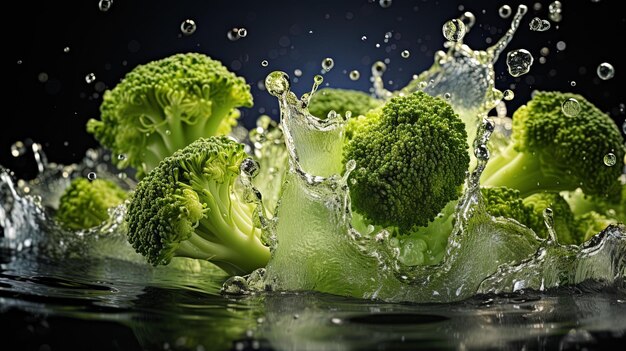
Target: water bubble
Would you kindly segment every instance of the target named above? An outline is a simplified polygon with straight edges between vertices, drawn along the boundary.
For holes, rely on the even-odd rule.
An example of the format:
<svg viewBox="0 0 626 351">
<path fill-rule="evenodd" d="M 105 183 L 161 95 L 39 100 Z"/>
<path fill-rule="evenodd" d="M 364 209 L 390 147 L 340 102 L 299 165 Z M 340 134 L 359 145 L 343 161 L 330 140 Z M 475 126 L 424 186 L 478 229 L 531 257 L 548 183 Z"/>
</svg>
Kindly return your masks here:
<svg viewBox="0 0 626 351">
<path fill-rule="evenodd" d="M 186 19 L 181 23 L 180 28 L 181 32 L 185 35 L 190 35 L 194 33 L 196 31 L 197 27 L 195 22 L 191 19 Z"/>
<path fill-rule="evenodd" d="M 374 63 L 372 67 L 372 73 L 377 76 L 379 76 L 386 71 L 386 65 L 382 61 L 378 61 Z"/>
<path fill-rule="evenodd" d="M 248 290 L 248 286 L 247 282 L 242 276 L 238 276 L 231 277 L 223 283 L 221 290 L 222 293 L 230 295 L 242 295 L 246 294 Z"/>
<path fill-rule="evenodd" d="M 247 36 L 247 29 L 245 28 L 239 28 L 238 33 L 239 37 L 243 38 Z"/>
<path fill-rule="evenodd" d="M 599 65 L 597 69 L 597 76 L 603 80 L 607 80 L 613 78 L 615 73 L 614 68 L 610 63 L 604 62 Z"/>
<path fill-rule="evenodd" d="M 63 52 L 65 53 L 69 53 L 70 51 L 70 47 L 64 47 Z"/>
<path fill-rule="evenodd" d="M 541 18 L 535 17 L 530 22 L 529 27 L 530 25 L 530 30 L 535 31 L 541 31 L 539 32 L 547 31 L 551 26 L 549 21 L 540 19 Z"/>
<path fill-rule="evenodd" d="M 171 131 L 168 129 L 166 130 L 165 131 L 165 135 L 169 135 L 167 136 L 171 135 Z"/>
<path fill-rule="evenodd" d="M 87 178 L 91 181 L 95 180 L 97 178 L 97 174 L 94 172 L 90 172 L 87 174 Z"/>
<path fill-rule="evenodd" d="M 529 72 L 531 66 L 533 62 L 533 58 L 531 54 L 527 50 L 523 49 L 518 49 L 507 53 L 507 58 L 506 63 L 508 67 L 508 71 L 511 76 L 516 77 L 520 76 Z"/>
<path fill-rule="evenodd" d="M 85 77 L 85 81 L 88 85 L 89 84 L 93 83 L 96 79 L 96 77 L 94 73 L 88 73 Z"/>
<path fill-rule="evenodd" d="M 11 154 L 13 157 L 17 157 L 21 156 L 26 152 L 26 148 L 22 141 L 18 141 L 11 145 L 10 150 Z"/>
<path fill-rule="evenodd" d="M 328 72 L 329 71 L 334 67 L 334 60 L 331 58 L 325 58 L 324 60 L 323 58 L 321 65 L 324 71 Z"/>
<path fill-rule="evenodd" d="M 113 0 L 100 0 L 98 4 L 98 6 L 99 10 L 103 12 L 107 12 L 111 7 L 113 3 Z"/>
<path fill-rule="evenodd" d="M 239 39 L 240 37 L 238 28 L 231 28 L 227 33 L 227 39 L 231 41 L 235 41 Z"/>
<path fill-rule="evenodd" d="M 448 21 L 443 25 L 442 30 L 444 37 L 449 41 L 457 42 L 463 38 L 466 32 L 465 24 L 461 21 L 457 19 L 453 19 Z"/>
<path fill-rule="evenodd" d="M 443 98 L 444 96 L 444 99 L 449 101 L 451 98 L 451 94 L 449 92 L 445 92 Z"/>
<path fill-rule="evenodd" d="M 263 60 L 261 63 L 262 68 L 263 67 L 267 67 L 269 63 L 268 62 L 267 60 Z"/>
<path fill-rule="evenodd" d="M 20 65 L 24 62 L 21 60 L 17 60 L 17 64 Z"/>
<path fill-rule="evenodd" d="M 489 158 L 489 151 L 486 145 L 482 144 L 475 148 L 474 153 L 477 159 L 482 160 L 488 160 Z"/>
<path fill-rule="evenodd" d="M 401 53 L 401 57 L 407 59 L 405 58 L 409 58 L 410 54 L 411 53 L 407 50 L 403 50 Z"/>
<path fill-rule="evenodd" d="M 552 21 L 556 22 L 560 22 L 562 18 L 562 5 L 560 1 L 553 1 L 549 6 L 549 16 Z"/>
<path fill-rule="evenodd" d="M 603 160 L 604 164 L 609 167 L 611 167 L 615 165 L 617 161 L 617 158 L 615 154 L 611 153 L 607 153 L 604 157 Z"/>
<path fill-rule="evenodd" d="M 570 84 L 572 87 L 575 87 L 577 83 L 575 82 L 577 81 L 571 81 Z"/>
<path fill-rule="evenodd" d="M 259 166 L 258 162 L 250 158 L 245 158 L 240 165 L 240 171 L 247 176 L 253 178 L 259 173 L 260 166 Z"/>
<path fill-rule="evenodd" d="M 392 4 L 392 0 L 379 0 L 379 5 L 383 8 L 387 8 L 391 6 Z"/>
<path fill-rule="evenodd" d="M 514 92 L 512 90 L 508 89 L 503 92 L 503 99 L 509 101 L 513 99 L 514 97 Z"/>
<path fill-rule="evenodd" d="M 574 117 L 578 115 L 580 113 L 581 109 L 579 102 L 575 99 L 573 98 L 569 98 L 563 102 L 562 105 L 562 110 L 565 115 L 569 117 Z"/>
<path fill-rule="evenodd" d="M 333 317 L 335 318 L 331 318 L 331 323 L 337 325 L 342 324 L 342 320 L 339 318 Z M 391 0 L 388 1 L 391 2 Z M 382 0 L 381 1 L 382 3 Z"/>
<path fill-rule="evenodd" d="M 47 73 L 43 72 L 41 72 L 38 76 L 38 78 L 39 82 L 44 83 L 48 81 L 49 77 Z"/>
<path fill-rule="evenodd" d="M 560 41 L 556 43 L 557 50 L 561 51 L 565 50 L 567 45 L 566 44 L 564 41 Z"/>
<path fill-rule="evenodd" d="M 358 80 L 360 78 L 360 74 L 358 70 L 352 70 L 349 74 L 350 79 L 354 81 Z"/>
<path fill-rule="evenodd" d="M 498 12 L 500 17 L 505 19 L 509 17 L 512 13 L 512 10 L 510 6 L 508 5 L 504 5 L 500 7 Z"/>
<path fill-rule="evenodd" d="M 296 69 L 294 70 L 294 74 L 296 77 L 300 77 L 302 75 L 302 71 L 300 69 Z"/>
<path fill-rule="evenodd" d="M 367 40 L 367 38 L 365 35 L 361 37 L 362 42 L 363 41 Z"/>
<path fill-rule="evenodd" d="M 124 154 L 118 154 L 117 159 L 120 160 L 124 160 L 126 159 L 126 155 Z"/>
<path fill-rule="evenodd" d="M 265 80 L 265 85 L 267 90 L 271 95 L 276 96 L 282 96 L 285 92 L 289 90 L 290 86 L 289 82 L 289 78 L 287 74 L 283 72 L 279 71 L 274 71 L 267 76 Z"/>
</svg>

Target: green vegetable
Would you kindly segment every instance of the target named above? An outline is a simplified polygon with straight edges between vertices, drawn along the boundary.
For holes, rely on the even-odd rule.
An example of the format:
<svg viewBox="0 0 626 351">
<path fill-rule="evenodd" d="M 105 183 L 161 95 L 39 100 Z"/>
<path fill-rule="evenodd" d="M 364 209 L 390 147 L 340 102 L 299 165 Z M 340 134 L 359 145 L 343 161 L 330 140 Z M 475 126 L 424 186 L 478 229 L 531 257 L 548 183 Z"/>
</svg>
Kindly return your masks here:
<svg viewBox="0 0 626 351">
<path fill-rule="evenodd" d="M 351 119 L 347 134 L 349 138 L 345 146 L 343 156 L 345 161 L 356 160 L 356 169 L 351 173 L 350 189 L 353 208 L 368 220 L 377 225 L 398 227 L 403 232 L 415 226 L 426 226 L 451 201 L 457 199 L 468 168 L 469 158 L 465 128 L 458 116 L 444 100 L 432 97 L 422 92 L 417 92 L 407 96 L 391 98 L 384 106 L 371 111 L 367 115 Z"/>
<path fill-rule="evenodd" d="M 244 200 L 244 191 L 239 183 L 240 168 L 247 157 L 243 145 L 225 136 L 199 139 L 165 159 L 139 182 L 131 199 L 126 220 L 128 224 L 128 238 L 133 247 L 153 265 L 166 264 L 174 257 L 184 257 L 209 260 L 230 274 L 244 274 L 266 265 L 270 256 L 268 248 L 261 243 L 255 205 Z"/>
<path fill-rule="evenodd" d="M 364 115 L 371 109 L 373 109 L 381 105 L 383 101 L 374 98 L 368 94 L 360 91 L 355 90 L 341 89 L 325 88 L 315 92 L 309 102 L 308 109 L 311 114 L 319 118 L 323 119 L 327 117 L 330 111 L 334 111 L 344 117 L 349 110 L 353 116 Z"/>
<path fill-rule="evenodd" d="M 523 201 L 518 190 L 505 187 L 482 187 L 481 192 L 485 206 L 486 211 L 493 216 L 513 219 L 526 226 L 532 228 L 531 223 L 535 224 L 535 213 Z"/>
<path fill-rule="evenodd" d="M 580 237 L 575 229 L 575 223 L 574 216 L 567 202 L 562 196 L 557 193 L 537 193 L 523 199 L 524 204 L 530 208 L 535 215 L 530 217 L 531 221 L 528 224 L 540 238 L 548 238 L 549 234 L 543 215 L 545 210 L 549 207 L 552 212 L 554 232 L 556 233 L 557 241 L 562 244 L 578 244 L 583 242 L 582 237 Z"/>
<path fill-rule="evenodd" d="M 578 238 L 580 238 L 580 242 L 584 242 L 590 239 L 595 235 L 606 229 L 609 225 L 613 225 L 617 223 L 616 219 L 609 218 L 605 216 L 594 211 L 590 211 L 578 217 L 576 217 L 574 230 Z"/>
<path fill-rule="evenodd" d="M 230 72 L 219 62 L 199 53 L 187 53 L 175 55 L 138 66 L 131 71 L 111 90 L 105 92 L 100 108 L 101 120 L 91 119 L 87 125 L 87 130 L 94 135 L 99 142 L 120 157 L 113 157 L 113 162 L 120 168 L 131 166 L 137 169 L 139 178 L 157 166 L 161 160 L 201 137 L 228 134 L 240 115 L 236 107 L 251 107 L 253 102 L 249 87 L 243 79 Z"/>
<path fill-rule="evenodd" d="M 518 189 L 523 197 L 544 191 L 557 192 L 582 188 L 585 194 L 601 197 L 619 198 L 620 186 L 618 179 L 622 172 L 621 167 L 608 167 L 603 164 L 603 157 L 610 152 L 614 153 L 618 159 L 623 159 L 624 155 L 623 139 L 613 120 L 580 95 L 557 92 L 537 92 L 531 101 L 517 110 L 513 116 L 512 140 L 509 146 L 489 161 L 482 175 L 482 184 L 488 186 L 505 186 Z M 577 99 L 581 111 L 575 116 L 566 116 L 562 110 L 562 103 L 570 98 Z"/>
<path fill-rule="evenodd" d="M 108 209 L 120 205 L 128 197 L 127 193 L 115 183 L 109 180 L 101 179 L 97 179 L 90 181 L 85 178 L 75 178 L 65 190 L 60 199 L 59 207 L 55 214 L 55 218 L 63 227 L 73 230 L 79 230 L 91 228 L 101 224 L 109 218 Z"/>
</svg>

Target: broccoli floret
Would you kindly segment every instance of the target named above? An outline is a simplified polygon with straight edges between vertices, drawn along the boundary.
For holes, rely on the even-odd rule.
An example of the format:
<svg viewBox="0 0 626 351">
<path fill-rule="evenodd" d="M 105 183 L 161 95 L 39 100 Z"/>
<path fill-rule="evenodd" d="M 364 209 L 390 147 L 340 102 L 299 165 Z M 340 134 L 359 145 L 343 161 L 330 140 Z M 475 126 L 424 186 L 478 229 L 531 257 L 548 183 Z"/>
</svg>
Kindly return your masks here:
<svg viewBox="0 0 626 351">
<path fill-rule="evenodd" d="M 109 218 L 108 209 L 112 208 L 119 205 L 127 199 L 128 195 L 120 186 L 110 180 L 102 179 L 96 179 L 92 181 L 85 178 L 75 178 L 65 190 L 60 199 L 59 206 L 55 214 L 55 219 L 65 228 L 73 230 L 80 230 L 94 227 L 104 222 Z"/>
<path fill-rule="evenodd" d="M 570 205 L 571 209 L 575 216 L 580 216 L 592 211 L 623 223 L 626 223 L 626 185 L 622 185 L 621 190 L 621 196 L 619 202 L 602 197 L 602 198 L 585 195 L 580 188 L 575 190 L 576 191 L 563 192 L 564 197 Z"/>
<path fill-rule="evenodd" d="M 239 116 L 238 107 L 251 107 L 253 101 L 249 85 L 241 78 L 230 72 L 218 61 L 198 53 L 179 54 L 138 66 L 131 71 L 111 90 L 105 91 L 100 109 L 101 120 L 90 119 L 86 128 L 103 145 L 120 157 L 113 157 L 113 162 L 120 168 L 131 166 L 137 169 L 137 174 L 139 178 L 158 165 L 161 160 L 201 137 L 228 134 Z"/>
<path fill-rule="evenodd" d="M 581 243 L 586 241 L 595 235 L 606 229 L 609 225 L 618 224 L 616 220 L 605 216 L 594 211 L 591 211 L 575 218 L 575 228 L 574 228 L 577 237 Z"/>
<path fill-rule="evenodd" d="M 270 257 L 269 248 L 263 245 L 260 239 L 261 231 L 257 225 L 255 205 L 244 200 L 244 187 L 239 183 L 240 167 L 247 158 L 243 145 L 224 136 L 199 139 L 165 159 L 139 182 L 131 198 L 126 219 L 128 226 L 128 238 L 134 249 L 145 257 L 153 265 L 166 264 L 174 257 L 184 257 L 209 260 L 230 274 L 244 274 L 266 265 Z"/>
<path fill-rule="evenodd" d="M 513 219 L 526 226 L 532 228 L 531 223 L 533 224 L 537 221 L 533 218 L 536 216 L 531 207 L 529 207 L 524 203 L 519 191 L 518 190 L 506 187 L 481 187 L 481 194 L 483 198 L 485 209 L 488 213 L 495 217 L 501 217 Z"/>
<path fill-rule="evenodd" d="M 609 167 L 604 165 L 603 158 L 609 152 L 614 153 L 618 159 L 623 159 L 624 153 L 623 139 L 613 120 L 580 95 L 557 92 L 538 92 L 528 103 L 517 110 L 513 116 L 512 142 L 508 147 L 489 161 L 482 175 L 482 184 L 488 186 L 505 186 L 518 189 L 523 197 L 543 191 L 556 192 L 581 188 L 586 194 L 601 197 L 619 197 L 619 177 L 622 171 L 620 167 Z M 581 111 L 575 116 L 566 116 L 562 110 L 562 103 L 571 98 L 577 99 Z"/>
<path fill-rule="evenodd" d="M 348 129 L 349 139 L 344 147 L 344 161 L 356 160 L 356 168 L 350 175 L 350 190 L 353 208 L 368 220 L 377 225 L 398 227 L 403 232 L 415 226 L 425 226 L 451 201 L 457 199 L 468 168 L 469 157 L 464 124 L 443 99 L 432 97 L 422 92 L 416 92 L 407 96 L 391 98 L 384 106 L 371 111 L 365 116 L 354 119 Z"/>
<path fill-rule="evenodd" d="M 530 221 L 528 225 L 540 238 L 548 238 L 549 234 L 544 218 L 544 212 L 547 207 L 551 209 L 554 222 L 554 229 L 558 242 L 562 244 L 577 244 L 583 242 L 574 229 L 575 225 L 574 216 L 567 202 L 562 196 L 557 193 L 537 193 L 523 199 L 524 204 L 530 208 L 535 215 L 530 217 Z"/>
<path fill-rule="evenodd" d="M 308 105 L 309 113 L 319 118 L 323 119 L 327 117 L 330 111 L 334 111 L 345 117 L 346 111 L 350 111 L 353 116 L 363 115 L 368 111 L 381 105 L 383 101 L 374 98 L 367 93 L 355 90 L 342 89 L 324 88 L 316 92 L 311 98 Z"/>
</svg>

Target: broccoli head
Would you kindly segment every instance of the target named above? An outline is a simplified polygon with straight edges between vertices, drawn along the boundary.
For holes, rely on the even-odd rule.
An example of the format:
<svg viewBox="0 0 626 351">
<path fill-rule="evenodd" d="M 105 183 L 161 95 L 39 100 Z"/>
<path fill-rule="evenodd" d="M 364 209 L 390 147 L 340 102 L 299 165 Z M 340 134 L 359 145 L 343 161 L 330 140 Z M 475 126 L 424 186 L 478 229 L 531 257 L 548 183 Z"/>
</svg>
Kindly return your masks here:
<svg viewBox="0 0 626 351">
<path fill-rule="evenodd" d="M 544 211 L 549 207 L 552 211 L 554 229 L 558 242 L 562 244 L 577 244 L 582 242 L 575 229 L 575 223 L 574 216 L 566 200 L 558 193 L 537 193 L 523 199 L 524 204 L 530 208 L 534 214 L 530 219 L 528 225 L 540 238 L 549 238 L 549 232 L 544 220 Z"/>
<path fill-rule="evenodd" d="M 75 178 L 65 190 L 60 199 L 59 206 L 55 214 L 55 218 L 63 227 L 73 230 L 81 230 L 94 227 L 104 222 L 109 218 L 108 209 L 119 205 L 127 199 L 128 194 L 122 188 L 112 181 L 104 179 L 96 179 L 92 181 L 85 178 Z"/>
<path fill-rule="evenodd" d="M 86 128 L 103 145 L 122 157 L 114 157 L 113 161 L 120 168 L 131 166 L 137 169 L 137 174 L 139 178 L 158 165 L 161 160 L 201 137 L 228 134 L 239 116 L 238 107 L 251 107 L 253 101 L 249 85 L 241 78 L 230 72 L 220 62 L 198 53 L 175 54 L 175 55 L 138 66 L 131 71 L 111 90 L 105 91 L 100 109 L 101 120 L 90 119 Z"/>
<path fill-rule="evenodd" d="M 348 130 L 350 137 L 344 148 L 344 160 L 354 160 L 357 166 L 351 174 L 350 189 L 353 207 L 368 220 L 377 225 L 398 227 L 401 231 L 408 230 L 415 226 L 426 226 L 452 200 L 457 199 L 468 168 L 469 157 L 464 124 L 447 103 L 440 98 L 432 97 L 422 92 L 416 92 L 406 96 L 392 98 L 383 106 L 371 111 L 365 116 L 351 120 Z"/>
<path fill-rule="evenodd" d="M 598 213 L 594 211 L 591 211 L 575 218 L 575 225 L 574 229 L 576 233 L 576 237 L 579 239 L 579 243 L 585 242 L 590 239 L 595 235 L 606 229 L 610 225 L 617 224 L 617 220 L 608 217 Z"/>
<path fill-rule="evenodd" d="M 603 161 L 606 154 L 612 152 L 620 161 L 624 156 L 623 139 L 617 127 L 610 117 L 602 112 L 591 103 L 579 95 L 559 92 L 538 92 L 527 104 L 519 108 L 513 115 L 512 141 L 508 146 L 489 161 L 482 175 L 482 184 L 488 186 L 505 186 L 518 189 L 523 197 L 543 191 L 556 192 L 581 188 L 586 195 L 610 198 L 620 198 L 620 184 L 618 179 L 622 172 L 621 166 L 606 166 Z M 574 116 L 565 114 L 562 110 L 562 103 L 569 99 L 576 99 L 581 112 Z"/>
<path fill-rule="evenodd" d="M 244 145 L 224 136 L 199 139 L 165 159 L 139 182 L 131 198 L 126 220 L 128 224 L 128 239 L 135 250 L 146 257 L 154 265 L 169 263 L 172 257 L 184 257 L 209 260 L 230 274 L 244 274 L 266 265 L 270 257 L 269 248 L 262 244 L 260 239 L 261 231 L 256 223 L 256 206 L 244 200 L 244 189 L 239 179 L 241 165 L 248 157 L 244 150 Z"/>
<path fill-rule="evenodd" d="M 342 89 L 324 88 L 316 92 L 311 98 L 308 105 L 309 113 L 319 118 L 323 119 L 327 117 L 330 111 L 334 111 L 345 117 L 346 111 L 350 111 L 353 116 L 363 115 L 368 111 L 381 105 L 383 102 L 375 98 L 364 92 L 354 90 Z"/>
<path fill-rule="evenodd" d="M 486 211 L 493 216 L 498 217 L 503 217 L 513 219 L 522 224 L 529 227 L 537 221 L 533 219 L 536 215 L 531 208 L 524 204 L 523 200 L 518 190 L 501 186 L 503 187 L 481 187 L 481 193 L 485 206 Z"/>
</svg>

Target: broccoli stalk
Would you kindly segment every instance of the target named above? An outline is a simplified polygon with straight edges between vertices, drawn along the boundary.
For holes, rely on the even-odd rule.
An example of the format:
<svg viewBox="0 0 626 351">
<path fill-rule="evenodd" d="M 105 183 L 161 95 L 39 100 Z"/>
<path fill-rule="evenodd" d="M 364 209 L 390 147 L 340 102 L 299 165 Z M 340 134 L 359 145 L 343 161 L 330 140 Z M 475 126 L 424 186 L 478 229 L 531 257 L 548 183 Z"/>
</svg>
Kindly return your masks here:
<svg viewBox="0 0 626 351">
<path fill-rule="evenodd" d="M 146 257 L 152 265 L 168 264 L 172 257 L 186 257 L 211 261 L 230 274 L 244 274 L 266 265 L 270 257 L 269 248 L 262 244 L 260 239 L 261 231 L 255 219 L 257 215 L 255 204 L 245 202 L 242 186 L 239 182 L 240 168 L 247 156 L 242 145 L 226 137 L 201 138 L 165 159 L 139 182 L 130 202 L 127 218 L 130 242 L 135 250 Z"/>
<path fill-rule="evenodd" d="M 253 102 L 250 88 L 243 79 L 230 72 L 220 62 L 198 53 L 179 54 L 138 66 L 131 71 L 111 90 L 105 92 L 100 108 L 101 120 L 90 119 L 86 129 L 95 136 L 99 142 L 120 157 L 114 157 L 113 161 L 120 168 L 131 166 L 137 169 L 137 174 L 139 178 L 157 166 L 161 160 L 201 137 L 228 134 L 239 116 L 238 107 L 251 107 Z"/>
</svg>

